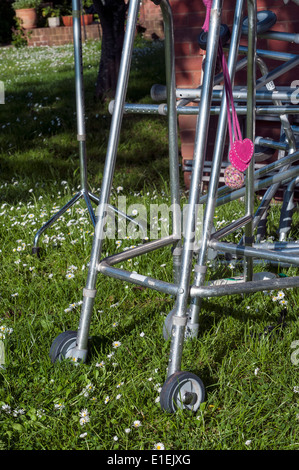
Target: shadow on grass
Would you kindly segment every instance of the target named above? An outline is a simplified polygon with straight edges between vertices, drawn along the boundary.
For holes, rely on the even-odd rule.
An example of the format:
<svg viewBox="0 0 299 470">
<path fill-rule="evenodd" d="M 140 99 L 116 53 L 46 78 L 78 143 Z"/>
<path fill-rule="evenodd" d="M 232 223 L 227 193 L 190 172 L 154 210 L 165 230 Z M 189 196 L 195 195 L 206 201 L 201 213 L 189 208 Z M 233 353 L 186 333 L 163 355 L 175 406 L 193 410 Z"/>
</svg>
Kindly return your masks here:
<svg viewBox="0 0 299 470">
<path fill-rule="evenodd" d="M 2 181 L 11 182 L 12 178 L 26 180 L 32 186 L 37 182 L 41 182 L 45 185 L 64 180 L 76 185 L 80 183 L 79 160 L 79 146 L 77 140 L 76 106 L 75 95 L 75 79 L 73 65 L 60 67 L 56 73 L 50 69 L 48 75 L 41 74 L 41 80 L 26 78 L 13 89 L 8 87 L 6 95 L 6 104 L 0 108 L 0 169 Z M 163 180 L 168 180 L 168 156 L 167 123 L 164 117 L 144 116 L 141 120 L 139 116 L 124 116 L 119 145 L 115 173 L 117 184 L 125 185 L 130 190 L 140 190 L 150 181 L 159 187 Z M 94 86 L 96 74 L 94 66 L 91 70 L 85 68 L 84 73 L 87 161 L 88 176 L 90 185 L 99 187 L 101 183 L 110 127 L 111 117 L 108 111 L 108 103 L 102 104 L 94 100 Z M 154 52 L 156 60 L 148 60 L 145 54 L 139 58 L 131 72 L 127 100 L 135 102 L 142 100 L 149 101 L 150 84 L 164 81 L 163 58 L 165 51 L 161 48 Z M 26 192 L 14 187 L 11 193 L 7 190 L 2 196 L 6 202 L 14 202 L 18 197 L 26 202 Z"/>
</svg>

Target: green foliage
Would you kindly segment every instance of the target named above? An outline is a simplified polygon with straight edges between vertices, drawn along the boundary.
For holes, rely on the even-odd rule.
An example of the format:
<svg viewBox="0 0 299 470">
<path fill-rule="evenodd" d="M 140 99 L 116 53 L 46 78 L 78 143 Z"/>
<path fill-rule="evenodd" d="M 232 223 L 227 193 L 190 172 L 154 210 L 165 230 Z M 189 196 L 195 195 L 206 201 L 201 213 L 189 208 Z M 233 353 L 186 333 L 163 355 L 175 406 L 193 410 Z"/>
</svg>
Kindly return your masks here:
<svg viewBox="0 0 299 470">
<path fill-rule="evenodd" d="M 15 0 L 12 5 L 15 10 L 20 9 L 33 8 L 37 8 L 40 6 L 41 2 L 41 0 Z"/>
<path fill-rule="evenodd" d="M 12 39 L 11 44 L 18 49 L 21 48 L 26 47 L 28 43 L 27 41 L 28 37 L 32 34 L 31 31 L 26 31 L 22 28 L 21 19 L 19 18 L 15 18 L 16 26 L 16 28 L 13 28 L 12 33 Z"/>
<path fill-rule="evenodd" d="M 44 18 L 55 17 L 59 17 L 60 15 L 60 8 L 58 7 L 53 8 L 49 6 L 42 8 L 42 15 Z"/>
</svg>

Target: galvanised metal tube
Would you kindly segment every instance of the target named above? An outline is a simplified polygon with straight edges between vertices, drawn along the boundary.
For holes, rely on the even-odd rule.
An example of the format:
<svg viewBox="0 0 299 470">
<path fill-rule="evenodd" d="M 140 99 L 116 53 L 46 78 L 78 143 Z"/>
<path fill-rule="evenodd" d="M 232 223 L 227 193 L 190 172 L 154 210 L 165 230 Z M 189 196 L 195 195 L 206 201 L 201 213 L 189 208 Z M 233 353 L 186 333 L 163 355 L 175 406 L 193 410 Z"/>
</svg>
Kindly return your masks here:
<svg viewBox="0 0 299 470">
<path fill-rule="evenodd" d="M 268 250 L 284 250 L 282 251 L 291 250 L 299 250 L 299 243 L 291 242 L 284 242 L 280 241 L 282 242 L 275 242 L 271 243 L 269 242 L 253 243 L 252 247 L 258 249 L 262 248 Z"/>
<path fill-rule="evenodd" d="M 253 143 L 255 140 L 255 130 L 256 84 L 256 33 L 257 11 L 256 0 L 247 0 L 248 18 L 248 50 L 247 57 L 248 61 L 247 70 L 247 108 L 246 131 L 246 137 L 250 139 Z M 246 171 L 245 196 L 245 209 L 247 215 L 253 215 L 254 209 L 254 155 Z M 244 270 L 244 277 L 246 281 L 252 281 L 253 269 L 252 259 L 249 257 L 245 257 Z M 253 233 L 253 225 L 250 221 L 245 227 L 245 245 L 251 244 Z"/>
<path fill-rule="evenodd" d="M 81 9 L 80 0 L 72 0 L 73 30 L 74 55 L 75 67 L 75 79 L 76 101 L 77 129 L 77 137 L 79 144 L 80 177 L 81 183 L 81 189 L 87 190 L 87 176 L 86 141 L 85 118 L 84 92 L 83 81 L 82 51 L 81 22 L 80 20 L 81 16 Z M 94 223 L 94 215 L 91 216 Z"/>
<path fill-rule="evenodd" d="M 272 59 L 280 61 L 288 61 L 297 57 L 299 56 L 296 54 L 277 51 L 258 49 L 257 48 L 257 53 L 260 57 L 265 58 Z M 240 46 L 239 49 L 239 54 L 246 54 L 247 56 L 248 51 L 248 47 L 244 46 Z"/>
<path fill-rule="evenodd" d="M 242 70 L 247 64 L 247 58 L 244 58 L 242 59 L 236 63 L 235 70 L 235 72 Z M 213 86 L 223 82 L 224 77 L 223 72 L 221 72 L 215 76 L 213 80 Z M 190 103 L 191 100 L 182 98 L 182 99 L 178 101 L 177 106 L 184 106 Z M 202 85 L 201 85 L 196 89 L 198 90 L 202 90 Z"/>
<path fill-rule="evenodd" d="M 279 240 L 284 241 L 291 229 L 292 218 L 294 209 L 295 209 L 296 205 L 294 201 L 294 194 L 295 188 L 299 183 L 299 177 L 295 177 L 289 184 L 284 194 L 283 203 L 280 215 L 279 230 Z"/>
<path fill-rule="evenodd" d="M 271 101 L 276 100 L 291 101 L 294 89 L 290 89 L 288 90 L 275 90 L 275 92 L 271 91 L 260 90 L 256 92 L 256 101 Z M 176 90 L 176 98 L 182 98 L 194 101 L 195 100 L 199 100 L 201 97 L 201 89 L 197 89 L 197 90 L 185 88 L 183 89 L 180 88 Z M 233 89 L 233 95 L 234 101 L 247 101 L 247 88 L 243 87 L 239 89 Z M 213 94 L 212 96 L 213 100 L 221 100 L 223 95 L 223 89 L 213 90 Z"/>
<path fill-rule="evenodd" d="M 162 0 L 160 4 L 164 22 L 165 64 L 168 113 L 168 137 L 169 159 L 169 167 L 171 198 L 172 207 L 179 207 L 180 201 L 180 179 L 179 168 L 178 145 L 177 112 L 176 114 L 176 91 L 175 68 L 174 36 L 172 12 L 168 0 Z M 173 271 L 174 281 L 178 282 L 180 264 L 181 262 L 181 253 L 179 248 L 181 244 L 180 237 L 176 243 L 176 247 L 173 252 Z M 172 230 L 174 234 L 179 234 L 181 225 L 180 214 L 175 210 L 172 216 Z"/>
<path fill-rule="evenodd" d="M 299 34 L 275 31 L 268 31 L 268 32 L 260 34 L 258 34 L 258 37 L 263 39 L 267 39 L 283 41 L 299 44 Z"/>
<path fill-rule="evenodd" d="M 262 177 L 271 172 L 280 168 L 284 165 L 289 163 L 293 163 L 299 159 L 299 150 L 294 153 L 289 155 L 288 155 L 277 161 L 275 161 L 255 171 L 254 175 L 255 181 Z M 218 198 L 216 202 L 216 206 L 218 206 L 218 201 L 222 197 L 228 193 L 232 193 L 235 191 L 228 187 L 224 186 L 217 191 L 217 196 Z M 200 204 L 204 204 L 207 199 L 207 195 L 205 195 L 200 198 Z M 240 197 L 242 196 L 237 196 Z"/>
<path fill-rule="evenodd" d="M 252 226 L 253 230 L 259 225 L 261 221 L 265 218 L 267 210 L 281 183 L 276 183 L 267 189 L 259 206 L 254 216 Z M 279 116 L 281 123 L 281 134 L 283 130 L 290 149 L 290 153 L 295 152 L 296 148 L 296 141 L 287 115 L 283 113 Z M 269 73 L 268 68 L 262 58 L 257 57 L 256 61 L 262 74 L 265 76 Z M 261 239 L 263 232 L 263 226 L 260 225 L 256 238 L 257 242 Z M 273 81 L 271 81 L 266 84 L 267 89 L 275 91 L 276 87 Z M 277 99 L 273 99 L 273 103 L 278 106 L 282 105 L 281 101 Z M 278 159 L 282 158 L 285 153 L 280 151 L 278 155 Z M 288 164 L 281 169 L 282 172 L 287 170 L 290 166 Z"/>
<path fill-rule="evenodd" d="M 256 115 L 269 115 L 276 114 L 274 115 L 289 114 L 299 114 L 299 106 L 293 105 L 295 106 L 289 106 L 285 105 L 281 106 L 276 106 L 256 106 Z M 198 114 L 198 110 L 196 106 L 190 106 L 186 107 L 177 107 L 177 115 L 194 115 Z M 244 106 L 235 106 L 235 109 L 238 115 L 247 115 L 248 111 L 248 107 Z M 218 106 L 212 106 L 210 115 L 219 115 L 221 108 Z M 167 112 L 167 108 L 164 108 L 164 112 Z M 160 114 L 162 114 L 161 111 L 161 104 L 160 107 Z M 157 106 L 156 104 L 152 106 Z M 157 111 L 158 113 L 158 109 L 156 107 Z"/>
<path fill-rule="evenodd" d="M 104 261 L 99 264 L 99 271 L 103 274 L 110 277 L 120 280 L 132 283 L 147 288 L 168 294 L 169 295 L 177 295 L 178 287 L 176 284 L 170 283 L 153 278 L 135 273 L 130 272 L 125 270 L 113 267 Z"/>
<path fill-rule="evenodd" d="M 264 76 L 257 80 L 256 85 L 256 90 L 258 90 L 268 83 L 268 82 L 273 81 L 277 78 L 291 70 L 299 65 L 299 56 L 297 56 L 284 63 L 277 67 Z"/>
<path fill-rule="evenodd" d="M 104 229 L 105 218 L 109 201 L 120 134 L 123 111 L 129 76 L 136 26 L 138 15 L 140 0 L 131 0 L 129 5 L 124 42 L 115 98 L 115 102 L 114 111 L 112 117 L 109 136 L 105 163 L 99 204 L 97 212 L 97 221 L 93 241 L 90 261 L 86 284 L 86 288 L 84 289 L 83 300 L 77 338 L 77 343 L 73 355 L 80 358 L 86 355 L 90 324 L 96 289 L 97 272 L 97 266 L 101 253 Z"/>
<path fill-rule="evenodd" d="M 130 104 L 126 103 L 125 105 L 124 112 L 127 114 L 158 114 L 166 116 L 168 113 L 168 109 L 166 104 Z M 273 106 L 256 106 L 256 115 L 269 115 L 276 114 L 274 115 L 289 114 L 299 114 L 299 106 L 294 105 L 290 106 L 286 105 L 280 106 L 271 105 Z M 176 110 L 177 115 L 198 115 L 199 111 L 198 106 L 178 106 Z M 246 115 L 248 111 L 246 106 L 240 106 L 236 105 L 235 108 L 238 115 Z M 219 115 L 221 110 L 221 106 L 211 106 L 210 113 L 212 115 Z"/>
<path fill-rule="evenodd" d="M 34 239 L 34 247 L 37 247 L 39 239 L 43 232 L 48 228 L 57 220 L 76 202 L 81 198 L 83 194 L 81 190 L 80 192 L 75 195 L 68 203 L 50 218 L 36 233 Z"/>
<path fill-rule="evenodd" d="M 172 235 L 156 240 L 151 241 L 127 250 L 120 253 L 115 254 L 105 258 L 99 262 L 98 266 L 98 270 L 100 270 L 102 262 L 105 262 L 106 265 L 112 266 L 121 262 L 123 262 L 129 259 L 146 254 L 150 252 L 158 249 L 167 246 L 176 242 L 176 238 Z"/>
<path fill-rule="evenodd" d="M 195 232 L 197 211 L 196 210 L 200 194 L 200 184 L 203 172 L 207 141 L 213 83 L 218 47 L 222 6 L 223 0 L 214 0 L 211 9 L 210 21 L 206 55 L 206 62 L 202 88 L 203 89 L 202 98 L 200 105 L 200 112 L 198 116 L 196 128 L 196 134 L 194 146 L 194 164 L 191 181 L 190 189 L 184 241 L 182 255 L 182 259 L 178 292 L 176 302 L 176 313 L 174 316 L 172 329 L 168 371 L 168 377 L 180 369 L 182 353 L 182 345 L 184 341 L 184 335 L 187 318 L 187 306 L 192 265 L 193 251 L 193 246 L 195 239 Z"/>
<path fill-rule="evenodd" d="M 299 266 L 299 257 L 292 256 L 287 254 L 285 254 L 281 251 L 278 252 L 274 250 L 256 249 L 251 246 L 240 246 L 215 240 L 211 240 L 209 243 L 209 247 L 215 250 L 233 254 L 239 256 L 243 256 L 253 258 L 253 257 L 265 260 L 269 260 L 278 261 L 289 263 L 295 266 Z"/>
<path fill-rule="evenodd" d="M 252 216 L 250 215 L 246 215 L 233 222 L 219 230 L 215 232 L 211 235 L 211 240 L 219 240 L 225 236 L 226 236 L 238 229 L 244 226 L 252 220 Z"/>
<path fill-rule="evenodd" d="M 260 180 L 254 182 L 254 191 L 256 192 L 277 182 L 284 183 L 288 182 L 289 180 L 298 175 L 299 171 L 299 167 L 294 167 L 284 172 L 285 173 L 280 172 L 274 175 L 264 179 Z M 217 201 L 217 207 L 218 207 L 232 201 L 244 196 L 245 194 L 245 187 L 242 188 L 221 197 Z"/>
<path fill-rule="evenodd" d="M 202 298 L 213 297 L 217 297 L 231 295 L 237 295 L 245 293 L 254 293 L 259 291 L 276 290 L 278 289 L 281 290 L 288 288 L 293 288 L 299 286 L 299 276 L 295 277 L 284 278 L 280 278 L 268 280 L 263 280 L 243 282 L 238 283 L 234 284 L 211 286 L 203 286 L 199 287 L 191 286 L 190 293 L 191 297 L 198 297 Z"/>
<path fill-rule="evenodd" d="M 226 96 L 223 96 L 222 98 L 217 130 L 208 190 L 206 206 L 203 224 L 201 247 L 198 255 L 197 264 L 200 268 L 195 272 L 194 283 L 197 287 L 204 284 L 206 271 L 205 269 L 208 249 L 208 242 L 211 236 L 213 225 L 213 220 L 219 180 L 227 130 L 227 105 Z M 238 0 L 236 3 L 231 40 L 231 45 L 229 53 L 227 65 L 232 84 L 233 84 L 238 53 L 238 49 L 241 33 L 241 23 L 243 15 L 243 10 L 244 4 L 243 0 Z M 192 331 L 193 336 L 197 335 L 199 319 L 200 302 L 199 299 L 193 299 L 189 308 L 189 322 L 188 326 Z"/>
</svg>

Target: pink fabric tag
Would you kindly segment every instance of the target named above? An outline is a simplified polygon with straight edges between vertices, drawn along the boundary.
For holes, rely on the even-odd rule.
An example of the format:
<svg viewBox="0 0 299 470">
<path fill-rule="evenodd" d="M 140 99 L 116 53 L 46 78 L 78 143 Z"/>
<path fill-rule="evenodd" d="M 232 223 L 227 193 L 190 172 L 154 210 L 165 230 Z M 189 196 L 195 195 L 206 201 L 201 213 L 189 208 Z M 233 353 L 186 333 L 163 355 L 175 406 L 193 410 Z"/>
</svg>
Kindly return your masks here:
<svg viewBox="0 0 299 470">
<path fill-rule="evenodd" d="M 244 172 L 248 167 L 250 162 L 246 163 L 239 159 L 238 155 L 234 152 L 234 148 L 229 151 L 229 159 L 233 167 L 242 172 Z"/>
<path fill-rule="evenodd" d="M 245 138 L 243 141 L 237 140 L 234 142 L 233 147 L 234 152 L 240 160 L 246 164 L 246 163 L 250 162 L 251 159 L 253 155 L 254 149 L 253 143 L 252 142 L 249 138 Z"/>
</svg>

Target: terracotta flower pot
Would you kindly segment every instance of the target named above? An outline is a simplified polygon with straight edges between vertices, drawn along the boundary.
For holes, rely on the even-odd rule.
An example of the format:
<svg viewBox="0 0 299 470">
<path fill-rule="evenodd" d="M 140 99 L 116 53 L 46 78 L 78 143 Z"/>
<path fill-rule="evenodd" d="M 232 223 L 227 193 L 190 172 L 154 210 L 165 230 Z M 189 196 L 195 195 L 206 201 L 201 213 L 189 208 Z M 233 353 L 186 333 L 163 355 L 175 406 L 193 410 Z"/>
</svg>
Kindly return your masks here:
<svg viewBox="0 0 299 470">
<path fill-rule="evenodd" d="M 33 8 L 27 8 L 29 9 L 25 9 L 17 10 L 15 11 L 16 15 L 16 17 L 20 19 L 21 21 L 21 27 L 25 29 L 26 30 L 30 30 L 36 28 L 37 24 L 37 14 L 35 9 Z"/>
<path fill-rule="evenodd" d="M 73 25 L 73 17 L 71 16 L 63 16 L 62 19 L 64 26 L 68 26 L 69 27 Z M 85 14 L 84 17 L 84 24 L 87 25 L 91 24 L 93 20 L 93 15 L 91 14 Z M 83 25 L 83 18 L 81 15 L 81 25 Z"/>
<path fill-rule="evenodd" d="M 72 26 L 73 22 L 73 20 L 72 16 L 63 16 L 62 19 L 64 26 L 68 26 L 66 27 Z"/>
</svg>

